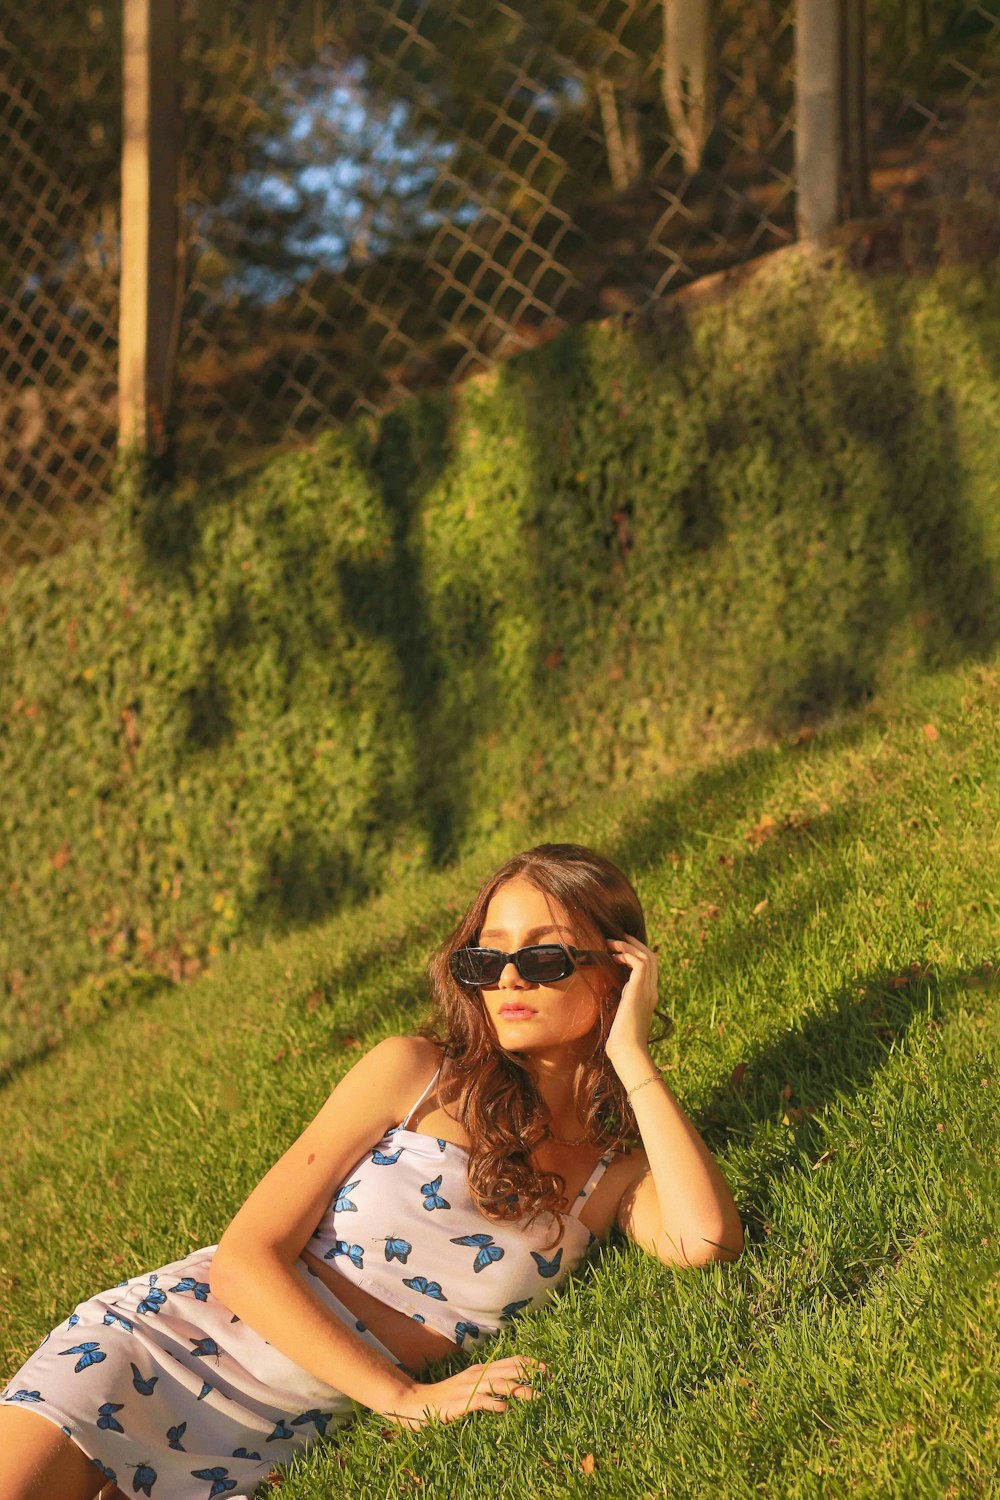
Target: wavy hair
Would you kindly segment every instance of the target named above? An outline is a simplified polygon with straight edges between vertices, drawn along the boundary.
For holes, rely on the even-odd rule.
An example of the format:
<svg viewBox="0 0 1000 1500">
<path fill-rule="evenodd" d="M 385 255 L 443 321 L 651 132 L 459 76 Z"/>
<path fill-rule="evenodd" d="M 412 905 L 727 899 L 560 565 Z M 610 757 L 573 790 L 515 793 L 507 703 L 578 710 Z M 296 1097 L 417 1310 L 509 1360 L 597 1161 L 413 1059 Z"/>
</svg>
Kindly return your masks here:
<svg viewBox="0 0 1000 1500">
<path fill-rule="evenodd" d="M 519 877 L 562 906 L 574 931 L 576 947 L 604 949 L 604 939 L 631 936 L 646 942 L 646 925 L 639 897 L 623 872 L 607 858 L 582 844 L 544 842 L 513 856 L 489 876 L 456 926 L 430 959 L 427 969 L 433 1005 L 432 1016 L 415 1032 L 444 1049 L 441 1085 L 459 1086 L 453 1112 L 470 1137 L 469 1191 L 480 1212 L 497 1223 L 526 1219 L 525 1228 L 546 1212 L 553 1214 L 557 1228 L 550 1250 L 561 1237 L 569 1207 L 563 1174 L 537 1171 L 529 1158 L 536 1147 L 552 1136 L 551 1117 L 524 1059 L 500 1044 L 479 990 L 462 988 L 448 968 L 452 953 L 467 945 L 475 946 L 492 896 L 504 883 Z M 610 1153 L 642 1140 L 623 1085 L 605 1054 L 605 1044 L 627 976 L 615 966 L 610 986 L 604 977 L 602 990 L 592 983 L 588 968 L 577 969 L 600 1004 L 598 1019 L 581 1046 L 590 1041 L 589 1055 L 576 1067 L 573 1094 L 577 1114 L 586 1124 L 586 1139 Z M 661 1016 L 667 1027 L 653 1042 L 671 1034 L 672 1022 Z"/>
</svg>

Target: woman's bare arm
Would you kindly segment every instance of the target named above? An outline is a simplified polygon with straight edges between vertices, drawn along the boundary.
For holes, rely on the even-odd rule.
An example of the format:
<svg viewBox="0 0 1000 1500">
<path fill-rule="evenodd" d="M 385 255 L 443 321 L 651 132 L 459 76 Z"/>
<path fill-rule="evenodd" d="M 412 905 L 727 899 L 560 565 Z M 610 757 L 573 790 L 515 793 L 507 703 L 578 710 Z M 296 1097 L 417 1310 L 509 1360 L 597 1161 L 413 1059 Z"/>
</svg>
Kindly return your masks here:
<svg viewBox="0 0 1000 1500">
<path fill-rule="evenodd" d="M 210 1290 L 255 1332 L 292 1361 L 362 1405 L 389 1416 L 395 1404 L 418 1389 L 419 1382 L 385 1358 L 329 1312 L 315 1292 L 303 1280 L 298 1271 L 274 1251 L 262 1249 L 229 1263 L 222 1278 L 209 1273 Z"/>
</svg>

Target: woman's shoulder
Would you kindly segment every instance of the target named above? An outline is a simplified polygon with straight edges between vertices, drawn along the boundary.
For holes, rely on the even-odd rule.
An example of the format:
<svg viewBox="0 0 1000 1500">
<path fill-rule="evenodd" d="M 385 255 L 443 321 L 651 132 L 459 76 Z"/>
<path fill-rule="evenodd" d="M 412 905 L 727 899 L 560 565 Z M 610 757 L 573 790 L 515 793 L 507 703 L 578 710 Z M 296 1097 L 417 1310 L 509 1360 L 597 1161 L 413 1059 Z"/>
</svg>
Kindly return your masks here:
<svg viewBox="0 0 1000 1500">
<path fill-rule="evenodd" d="M 382 1050 L 386 1063 L 396 1068 L 403 1067 L 411 1072 L 414 1079 L 420 1076 L 427 1078 L 441 1065 L 445 1054 L 444 1046 L 430 1038 L 411 1034 L 396 1034 L 383 1039 L 377 1046 Z"/>
</svg>

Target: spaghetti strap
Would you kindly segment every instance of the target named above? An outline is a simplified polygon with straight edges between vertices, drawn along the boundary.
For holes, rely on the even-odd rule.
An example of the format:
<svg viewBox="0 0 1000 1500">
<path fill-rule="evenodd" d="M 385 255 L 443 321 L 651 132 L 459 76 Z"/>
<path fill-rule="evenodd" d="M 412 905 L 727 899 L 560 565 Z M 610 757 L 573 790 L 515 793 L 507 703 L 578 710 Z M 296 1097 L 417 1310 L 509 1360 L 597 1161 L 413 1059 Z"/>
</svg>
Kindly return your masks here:
<svg viewBox="0 0 1000 1500">
<path fill-rule="evenodd" d="M 441 1072 L 440 1065 L 437 1071 L 400 1123 L 400 1128 L 408 1128 L 408 1122 L 411 1116 L 423 1101 L 438 1079 Z"/>
<path fill-rule="evenodd" d="M 602 1156 L 584 1185 L 581 1189 L 575 1202 L 570 1211 L 570 1217 L 578 1218 L 589 1199 L 598 1182 L 611 1162 L 611 1156 Z"/>
</svg>

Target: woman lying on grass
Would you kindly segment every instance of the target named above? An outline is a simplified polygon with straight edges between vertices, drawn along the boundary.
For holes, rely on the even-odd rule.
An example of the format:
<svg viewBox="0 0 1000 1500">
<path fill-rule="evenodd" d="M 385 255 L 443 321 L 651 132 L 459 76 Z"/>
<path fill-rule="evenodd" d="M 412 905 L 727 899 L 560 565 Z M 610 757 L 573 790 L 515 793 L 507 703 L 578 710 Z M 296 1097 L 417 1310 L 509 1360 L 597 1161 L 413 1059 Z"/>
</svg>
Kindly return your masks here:
<svg viewBox="0 0 1000 1500">
<path fill-rule="evenodd" d="M 421 1383 L 426 1368 L 457 1349 L 480 1349 L 528 1308 L 541 1307 L 615 1225 L 664 1264 L 700 1265 L 742 1253 L 743 1231 L 737 1208 L 714 1159 L 656 1071 L 648 1045 L 657 999 L 657 964 L 635 890 L 616 865 L 584 846 L 539 844 L 509 860 L 488 879 L 428 968 L 436 1014 L 416 1035 L 386 1037 L 359 1060 L 238 1211 L 219 1243 L 90 1297 L 48 1335 L 0 1393 L 0 1492 L 6 1500 L 105 1500 L 139 1493 L 164 1500 L 254 1495 L 272 1470 L 369 1407 L 400 1428 L 458 1419 L 471 1411 L 504 1412 L 510 1396 L 529 1399 L 533 1375 L 554 1373 L 524 1355 L 472 1364 L 440 1381 Z"/>
</svg>

